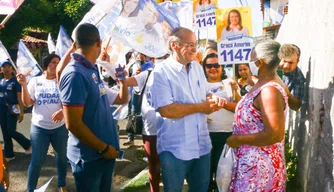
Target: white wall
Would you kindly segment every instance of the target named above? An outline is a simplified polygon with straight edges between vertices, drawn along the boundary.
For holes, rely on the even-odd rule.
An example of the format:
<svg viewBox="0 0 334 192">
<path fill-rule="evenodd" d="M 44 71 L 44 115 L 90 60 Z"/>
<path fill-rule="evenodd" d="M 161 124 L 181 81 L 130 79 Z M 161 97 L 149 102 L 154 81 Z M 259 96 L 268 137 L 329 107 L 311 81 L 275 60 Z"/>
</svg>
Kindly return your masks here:
<svg viewBox="0 0 334 192">
<path fill-rule="evenodd" d="M 302 186 L 301 191 L 317 191 L 321 192 L 334 191 L 333 173 L 333 132 L 334 110 L 333 99 L 334 90 L 334 1 L 330 0 L 291 0 L 289 3 L 289 14 L 284 18 L 277 40 L 282 43 L 293 43 L 299 46 L 301 50 L 301 58 L 299 65 L 307 79 L 307 88 L 305 98 L 305 103 L 298 113 L 291 112 L 286 125 L 290 133 L 290 141 L 299 159 L 299 180 Z M 321 113 L 321 107 L 325 107 L 325 113 Z"/>
</svg>

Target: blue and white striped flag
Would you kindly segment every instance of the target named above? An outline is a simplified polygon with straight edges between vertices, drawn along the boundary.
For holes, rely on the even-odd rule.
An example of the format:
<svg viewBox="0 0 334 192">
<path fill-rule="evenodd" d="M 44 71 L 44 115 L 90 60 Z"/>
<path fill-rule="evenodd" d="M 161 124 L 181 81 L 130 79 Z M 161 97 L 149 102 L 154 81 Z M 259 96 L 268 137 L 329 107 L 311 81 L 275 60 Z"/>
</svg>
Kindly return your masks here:
<svg viewBox="0 0 334 192">
<path fill-rule="evenodd" d="M 47 42 L 49 54 L 52 54 L 50 53 L 55 52 L 56 48 L 54 41 L 53 41 L 50 33 L 49 32 Z"/>
<path fill-rule="evenodd" d="M 61 25 L 60 28 L 58 36 L 56 45 L 56 49 L 55 53 L 62 58 L 65 54 L 70 48 L 72 44 L 72 41 L 68 35 L 65 30 Z"/>
<path fill-rule="evenodd" d="M 42 74 L 42 71 L 36 60 L 29 50 L 25 45 L 21 39 L 19 42 L 18 48 L 17 59 L 17 64 L 18 72 L 26 76 L 27 81 L 28 81 L 33 77 L 38 76 Z"/>
</svg>

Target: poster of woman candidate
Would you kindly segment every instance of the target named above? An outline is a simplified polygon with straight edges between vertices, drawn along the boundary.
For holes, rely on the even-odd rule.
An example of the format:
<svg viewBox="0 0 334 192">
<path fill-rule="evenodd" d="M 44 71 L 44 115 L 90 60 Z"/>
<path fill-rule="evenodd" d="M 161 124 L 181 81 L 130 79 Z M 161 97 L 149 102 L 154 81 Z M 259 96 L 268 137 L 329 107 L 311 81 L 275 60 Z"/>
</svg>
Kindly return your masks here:
<svg viewBox="0 0 334 192">
<path fill-rule="evenodd" d="M 217 42 L 219 42 L 231 36 L 238 35 L 248 36 L 252 36 L 252 27 L 251 8 L 247 6 L 243 6 L 245 7 L 237 7 L 231 8 L 217 9 L 216 12 L 216 22 L 217 38 Z"/>
<path fill-rule="evenodd" d="M 218 1 L 216 0 L 193 0 L 193 11 L 194 13 L 199 12 L 203 12 L 218 8 Z"/>
</svg>

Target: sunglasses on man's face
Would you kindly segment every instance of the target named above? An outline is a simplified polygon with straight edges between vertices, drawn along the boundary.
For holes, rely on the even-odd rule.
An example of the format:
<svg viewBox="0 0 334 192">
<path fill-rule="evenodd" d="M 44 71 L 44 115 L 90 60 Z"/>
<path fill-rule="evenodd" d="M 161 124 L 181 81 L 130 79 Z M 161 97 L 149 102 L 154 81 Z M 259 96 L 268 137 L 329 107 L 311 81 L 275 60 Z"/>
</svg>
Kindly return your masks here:
<svg viewBox="0 0 334 192">
<path fill-rule="evenodd" d="M 213 67 L 217 69 L 222 65 L 217 64 L 219 63 L 215 63 L 213 64 L 205 64 L 205 67 L 209 69 L 213 68 Z"/>
</svg>

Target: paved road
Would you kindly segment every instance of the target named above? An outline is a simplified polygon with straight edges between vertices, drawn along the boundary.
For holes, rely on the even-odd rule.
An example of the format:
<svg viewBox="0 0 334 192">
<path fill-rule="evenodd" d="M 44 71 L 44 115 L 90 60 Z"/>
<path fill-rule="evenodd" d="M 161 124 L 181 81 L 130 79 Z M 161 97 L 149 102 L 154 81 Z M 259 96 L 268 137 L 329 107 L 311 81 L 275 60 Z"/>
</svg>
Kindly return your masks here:
<svg viewBox="0 0 334 192">
<path fill-rule="evenodd" d="M 142 147 L 141 137 L 136 135 L 135 146 L 127 147 L 121 146 L 122 150 L 126 150 L 123 160 L 116 163 L 114 182 L 116 188 L 121 185 L 128 180 L 132 178 L 136 175 L 148 165 L 142 160 L 143 154 L 141 147 Z M 9 192 L 21 192 L 26 191 L 27 172 L 31 157 L 31 155 L 26 155 L 23 148 L 15 141 L 14 142 L 15 159 L 9 162 L 10 178 L 10 185 Z M 47 192 L 52 192 L 57 191 L 57 171 L 54 156 L 48 155 L 42 169 L 38 184 L 38 187 L 42 186 L 45 183 L 52 177 L 55 176 L 50 185 Z M 25 114 L 23 122 L 19 123 L 17 130 L 22 133 L 29 139 L 31 113 Z M 68 191 L 75 191 L 74 180 L 71 172 L 71 168 L 68 163 L 67 186 Z M 120 142 L 122 143 L 127 139 L 124 129 L 125 125 L 125 121 L 122 121 L 119 123 L 120 127 Z M 3 145 L 3 138 L 0 132 L 0 140 Z"/>
</svg>

